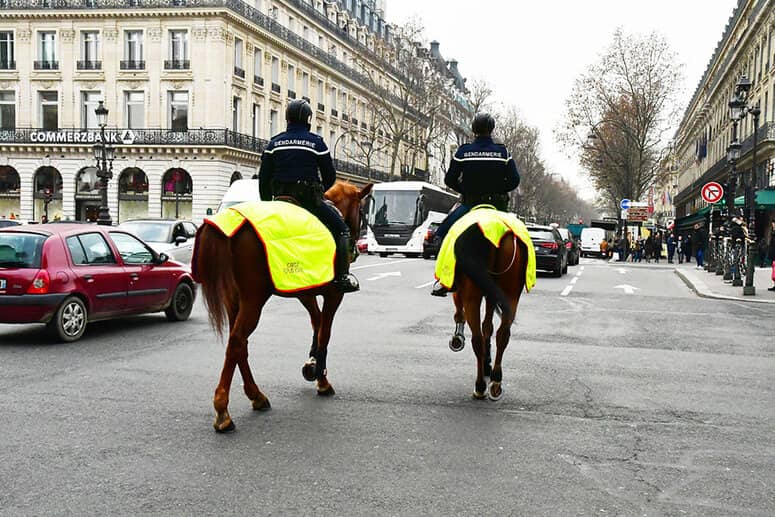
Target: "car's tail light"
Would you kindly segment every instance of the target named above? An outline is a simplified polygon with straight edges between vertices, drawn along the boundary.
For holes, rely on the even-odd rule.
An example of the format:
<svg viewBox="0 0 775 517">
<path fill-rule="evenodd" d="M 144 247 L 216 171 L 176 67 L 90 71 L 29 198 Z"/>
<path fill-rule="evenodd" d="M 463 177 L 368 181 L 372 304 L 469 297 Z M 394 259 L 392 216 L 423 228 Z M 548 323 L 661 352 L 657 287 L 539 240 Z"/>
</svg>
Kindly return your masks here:
<svg viewBox="0 0 775 517">
<path fill-rule="evenodd" d="M 48 273 L 45 269 L 40 269 L 36 275 L 27 291 L 27 294 L 45 294 L 49 292 L 50 284 L 50 277 Z"/>
<path fill-rule="evenodd" d="M 553 250 L 557 250 L 559 247 L 557 243 L 555 242 L 550 242 L 552 243 L 546 242 L 548 243 L 542 243 L 540 246 L 544 248 L 552 249 Z"/>
<path fill-rule="evenodd" d="M 425 236 L 425 241 L 429 241 L 428 242 L 432 240 L 433 234 L 432 230 L 427 230 Z"/>
<path fill-rule="evenodd" d="M 565 246 L 567 250 L 568 249 L 572 249 L 572 244 L 571 242 L 567 242 Z"/>
</svg>

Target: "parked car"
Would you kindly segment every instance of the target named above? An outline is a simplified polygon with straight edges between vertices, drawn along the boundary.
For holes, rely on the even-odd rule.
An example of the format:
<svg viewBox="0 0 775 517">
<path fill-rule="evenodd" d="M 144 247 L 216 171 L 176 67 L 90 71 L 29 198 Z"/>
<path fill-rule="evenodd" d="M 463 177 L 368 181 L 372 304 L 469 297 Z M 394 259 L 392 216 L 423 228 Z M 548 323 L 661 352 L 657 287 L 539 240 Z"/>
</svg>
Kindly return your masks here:
<svg viewBox="0 0 775 517">
<path fill-rule="evenodd" d="M 602 228 L 593 227 L 595 228 L 583 228 L 581 232 L 581 257 L 590 255 L 597 256 L 602 256 L 600 246 L 602 242 L 606 237 L 606 231 Z"/>
<path fill-rule="evenodd" d="M 186 264 L 190 263 L 193 252 L 193 246 L 198 226 L 189 221 L 158 219 L 149 218 L 145 219 L 130 220 L 121 224 L 117 227 L 138 237 L 153 248 L 158 253 L 165 253 L 172 259 Z"/>
<path fill-rule="evenodd" d="M 431 222 L 424 238 L 422 255 L 424 259 L 429 259 L 437 256 L 441 246 L 440 240 L 436 235 L 436 231 L 441 223 Z"/>
<path fill-rule="evenodd" d="M 560 277 L 567 272 L 568 264 L 568 252 L 562 237 L 557 229 L 547 226 L 529 225 L 527 229 L 535 248 L 536 262 L 537 269 L 552 272 L 554 276 Z"/>
<path fill-rule="evenodd" d="M 0 228 L 3 228 L 19 226 L 23 224 L 23 222 L 19 220 L 14 219 L 10 219 L 0 218 Z"/>
<path fill-rule="evenodd" d="M 578 242 L 567 228 L 557 228 L 564 241 L 568 256 L 568 265 L 575 265 L 579 264 L 580 254 L 580 247 Z"/>
<path fill-rule="evenodd" d="M 0 323 L 45 323 L 54 336 L 65 342 L 75 341 L 82 336 L 89 322 L 134 314 L 164 311 L 168 319 L 179 322 L 189 318 L 195 298 L 195 286 L 188 267 L 173 261 L 164 253 L 159 254 L 135 236 L 120 229 L 93 225 L 59 223 L 53 224 L 19 226 L 0 230 Z"/>
</svg>

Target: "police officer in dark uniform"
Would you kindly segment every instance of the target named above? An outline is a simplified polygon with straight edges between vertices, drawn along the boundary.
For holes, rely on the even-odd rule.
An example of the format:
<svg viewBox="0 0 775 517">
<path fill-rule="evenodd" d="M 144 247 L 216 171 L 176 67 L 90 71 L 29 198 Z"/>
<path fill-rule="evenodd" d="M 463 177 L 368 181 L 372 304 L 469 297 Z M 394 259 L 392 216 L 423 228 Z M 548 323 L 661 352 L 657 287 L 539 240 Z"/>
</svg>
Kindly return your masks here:
<svg viewBox="0 0 775 517">
<path fill-rule="evenodd" d="M 501 211 L 506 211 L 508 206 L 508 192 L 518 188 L 520 177 L 513 159 L 504 145 L 494 142 L 491 136 L 495 126 L 495 119 L 488 113 L 478 113 L 471 124 L 475 138 L 473 142 L 460 146 L 451 161 L 448 171 L 445 176 L 445 184 L 462 195 L 461 204 L 446 217 L 437 230 L 436 234 L 442 241 L 454 223 L 470 211 L 472 207 L 481 204 L 489 204 Z M 431 294 L 435 296 L 446 296 L 447 290 L 437 282 Z"/>
<path fill-rule="evenodd" d="M 287 130 L 272 138 L 262 155 L 259 177 L 259 188 L 261 200 L 268 201 L 283 196 L 293 197 L 300 205 L 312 213 L 332 232 L 336 245 L 335 278 L 333 283 L 343 293 L 359 291 L 358 281 L 349 273 L 349 262 L 350 234 L 349 229 L 338 212 L 324 201 L 324 194 L 336 181 L 336 172 L 328 149 L 321 136 L 310 132 L 311 107 L 306 100 L 294 100 L 288 106 L 286 112 Z"/>
</svg>

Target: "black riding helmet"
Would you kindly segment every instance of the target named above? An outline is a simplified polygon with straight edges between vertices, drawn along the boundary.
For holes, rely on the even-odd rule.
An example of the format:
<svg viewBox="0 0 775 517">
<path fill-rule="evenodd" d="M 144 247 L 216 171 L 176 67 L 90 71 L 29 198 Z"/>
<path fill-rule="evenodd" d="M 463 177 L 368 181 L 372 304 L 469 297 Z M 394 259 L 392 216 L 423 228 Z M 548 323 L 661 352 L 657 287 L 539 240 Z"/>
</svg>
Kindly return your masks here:
<svg viewBox="0 0 775 517">
<path fill-rule="evenodd" d="M 475 115 L 472 124 L 472 130 L 475 135 L 480 136 L 489 136 L 495 128 L 495 119 L 488 113 L 479 113 Z"/>
<path fill-rule="evenodd" d="M 300 123 L 309 125 L 310 119 L 312 115 L 312 110 L 309 104 L 306 100 L 300 99 L 298 100 L 294 100 L 290 102 L 286 110 L 286 121 L 289 123 Z"/>
</svg>

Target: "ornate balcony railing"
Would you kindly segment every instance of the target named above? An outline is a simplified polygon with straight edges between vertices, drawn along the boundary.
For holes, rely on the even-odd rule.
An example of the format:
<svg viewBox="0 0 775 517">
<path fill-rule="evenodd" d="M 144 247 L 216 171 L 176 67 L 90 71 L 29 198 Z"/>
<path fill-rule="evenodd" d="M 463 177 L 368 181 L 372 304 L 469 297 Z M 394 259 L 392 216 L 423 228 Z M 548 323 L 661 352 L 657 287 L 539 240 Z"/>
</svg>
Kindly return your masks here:
<svg viewBox="0 0 775 517">
<path fill-rule="evenodd" d="M 321 112 L 325 112 L 325 105 L 321 103 L 317 103 L 317 110 Z"/>
<path fill-rule="evenodd" d="M 263 87 L 264 85 L 264 81 L 263 77 L 259 76 L 254 76 L 253 83 L 258 86 Z"/>
<path fill-rule="evenodd" d="M 77 63 L 77 70 L 102 70 L 102 61 L 96 60 L 78 60 Z"/>
<path fill-rule="evenodd" d="M 120 63 L 120 70 L 145 70 L 145 60 L 121 60 Z"/>
<path fill-rule="evenodd" d="M 179 60 L 176 59 L 172 60 L 165 60 L 164 64 L 165 70 L 186 70 L 190 69 L 190 60 Z"/>
<path fill-rule="evenodd" d="M 265 29 L 298 49 L 311 58 L 340 72 L 370 91 L 398 105 L 403 104 L 399 98 L 371 80 L 368 76 L 337 59 L 328 52 L 322 49 L 241 0 L 0 0 L 0 10 L 71 10 L 116 9 L 180 9 L 224 7 Z M 340 29 L 323 14 L 301 0 L 288 0 L 300 10 L 314 17 L 317 21 L 335 31 L 338 36 L 351 42 L 363 52 L 367 53 L 385 69 L 402 81 L 407 82 L 405 75 Z M 422 119 L 426 118 L 416 110 L 409 109 L 413 116 Z M 164 63 L 166 69 L 188 69 L 188 67 L 174 68 L 166 66 L 170 61 Z"/>
<path fill-rule="evenodd" d="M 245 79 L 245 70 L 239 67 L 234 66 L 234 75 L 242 79 Z"/>
<path fill-rule="evenodd" d="M 34 63 L 34 70 L 59 70 L 59 65 L 58 61 L 36 60 Z"/>
<path fill-rule="evenodd" d="M 287 95 L 289 99 L 296 99 L 296 92 L 292 90 L 289 89 L 287 92 Z"/>
<path fill-rule="evenodd" d="M 260 154 L 264 150 L 269 141 L 225 129 L 190 129 L 182 131 L 163 129 L 131 129 L 131 136 L 131 143 L 123 143 L 125 147 L 146 145 L 165 146 L 222 146 Z M 95 142 L 94 138 L 100 133 L 96 130 L 60 129 L 55 131 L 33 128 L 17 128 L 12 130 L 0 130 L 0 145 L 26 144 L 49 145 L 81 145 L 89 148 L 89 153 Z M 334 163 L 337 170 L 365 178 L 383 181 L 390 181 L 390 175 L 379 171 L 371 170 L 359 164 L 336 159 Z M 114 144 L 121 146 L 121 138 L 130 138 L 127 128 L 108 128 L 106 132 L 109 138 L 119 139 Z"/>
<path fill-rule="evenodd" d="M 279 94 L 281 91 L 281 86 L 277 83 L 272 82 L 271 88 L 272 92 Z"/>
</svg>

